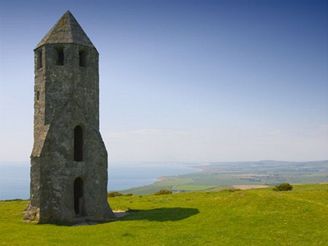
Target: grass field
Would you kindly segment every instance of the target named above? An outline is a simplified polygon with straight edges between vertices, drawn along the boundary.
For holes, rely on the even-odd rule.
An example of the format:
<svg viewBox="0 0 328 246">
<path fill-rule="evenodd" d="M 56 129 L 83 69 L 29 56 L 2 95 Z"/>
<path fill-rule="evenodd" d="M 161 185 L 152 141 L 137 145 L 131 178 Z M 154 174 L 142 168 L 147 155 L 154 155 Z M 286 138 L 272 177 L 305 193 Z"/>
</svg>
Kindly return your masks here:
<svg viewBox="0 0 328 246">
<path fill-rule="evenodd" d="M 110 203 L 114 210 L 134 210 L 130 214 L 117 221 L 103 224 L 84 226 L 65 226 L 28 224 L 22 221 L 22 212 L 28 201 L 0 201 L 0 245 L 298 245 L 328 245 L 328 183 L 320 185 L 303 185 L 295 186 L 293 191 L 287 192 L 276 192 L 269 189 L 247 190 L 241 191 L 195 192 L 166 195 L 123 196 L 111 198 Z"/>
</svg>

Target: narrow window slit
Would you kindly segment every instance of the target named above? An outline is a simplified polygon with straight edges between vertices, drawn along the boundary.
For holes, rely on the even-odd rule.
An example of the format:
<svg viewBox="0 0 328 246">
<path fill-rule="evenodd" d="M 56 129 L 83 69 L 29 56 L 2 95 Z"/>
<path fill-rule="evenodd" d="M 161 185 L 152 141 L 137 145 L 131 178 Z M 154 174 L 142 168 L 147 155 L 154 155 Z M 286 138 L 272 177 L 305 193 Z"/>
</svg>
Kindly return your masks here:
<svg viewBox="0 0 328 246">
<path fill-rule="evenodd" d="M 64 51 L 63 47 L 57 47 L 56 49 L 57 57 L 56 61 L 56 65 L 64 65 Z"/>
<path fill-rule="evenodd" d="M 76 126 L 74 129 L 74 161 L 83 161 L 83 131 L 81 126 Z"/>
<path fill-rule="evenodd" d="M 79 64 L 81 67 L 85 67 L 86 65 L 86 52 L 82 50 L 80 50 L 79 53 Z"/>
<path fill-rule="evenodd" d="M 41 69 L 43 65 L 42 58 L 42 50 L 41 49 L 37 51 L 37 66 L 38 70 L 40 67 Z"/>
</svg>

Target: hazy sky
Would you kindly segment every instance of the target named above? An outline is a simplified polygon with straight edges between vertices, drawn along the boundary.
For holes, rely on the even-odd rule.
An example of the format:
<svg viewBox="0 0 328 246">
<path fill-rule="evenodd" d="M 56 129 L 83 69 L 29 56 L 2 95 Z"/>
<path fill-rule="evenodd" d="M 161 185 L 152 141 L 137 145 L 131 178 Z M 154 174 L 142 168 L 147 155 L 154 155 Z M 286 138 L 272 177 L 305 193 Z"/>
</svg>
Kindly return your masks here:
<svg viewBox="0 0 328 246">
<path fill-rule="evenodd" d="M 224 161 L 269 159 L 284 160 L 311 160 L 328 159 L 328 1 L 288 1 L 284 0 L 240 1 L 168 1 L 164 0 L 144 1 L 11 1 L 0 1 L 0 160 L 28 160 L 32 149 L 33 111 L 33 50 L 35 46 L 66 10 L 70 10 L 82 26 L 100 53 L 100 108 L 101 132 L 109 152 L 110 161 Z"/>
</svg>

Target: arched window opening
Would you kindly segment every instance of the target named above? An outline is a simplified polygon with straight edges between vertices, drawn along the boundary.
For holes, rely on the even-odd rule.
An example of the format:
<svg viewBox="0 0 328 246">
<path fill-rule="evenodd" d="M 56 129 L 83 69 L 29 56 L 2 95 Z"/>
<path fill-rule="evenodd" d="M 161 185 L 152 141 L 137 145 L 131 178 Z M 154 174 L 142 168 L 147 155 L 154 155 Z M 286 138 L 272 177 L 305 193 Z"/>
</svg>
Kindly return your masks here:
<svg viewBox="0 0 328 246">
<path fill-rule="evenodd" d="M 40 67 L 41 69 L 43 65 L 42 58 L 42 49 L 41 49 L 37 51 L 37 66 L 38 70 Z"/>
<path fill-rule="evenodd" d="M 79 64 L 81 67 L 85 67 L 86 65 L 86 52 L 82 50 L 80 50 L 79 53 Z"/>
<path fill-rule="evenodd" d="M 76 215 L 81 216 L 83 215 L 83 180 L 79 177 L 75 179 L 74 184 L 74 210 Z"/>
<path fill-rule="evenodd" d="M 57 55 L 56 60 L 56 65 L 64 65 L 64 51 L 63 47 L 57 47 L 56 50 Z"/>
<path fill-rule="evenodd" d="M 76 126 L 74 129 L 74 160 L 77 161 L 82 161 L 83 159 L 83 131 L 81 126 Z"/>
</svg>

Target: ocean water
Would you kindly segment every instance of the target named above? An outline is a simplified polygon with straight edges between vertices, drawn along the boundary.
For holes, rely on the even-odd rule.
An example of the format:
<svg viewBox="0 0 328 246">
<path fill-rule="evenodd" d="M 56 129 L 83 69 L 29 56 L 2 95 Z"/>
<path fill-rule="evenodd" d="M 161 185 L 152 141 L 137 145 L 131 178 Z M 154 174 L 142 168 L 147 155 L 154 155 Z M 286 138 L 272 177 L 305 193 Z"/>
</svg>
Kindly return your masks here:
<svg viewBox="0 0 328 246">
<path fill-rule="evenodd" d="M 116 191 L 149 184 L 155 182 L 159 177 L 166 176 L 172 176 L 190 173 L 199 171 L 199 169 L 195 168 L 190 164 L 167 162 L 169 163 L 161 162 L 110 162 L 108 170 L 109 179 L 108 188 L 109 191 Z M 29 197 L 30 167 L 28 162 L 0 162 L 0 200 L 13 199 L 26 199 Z"/>
</svg>

